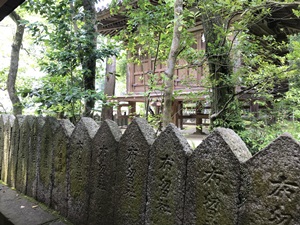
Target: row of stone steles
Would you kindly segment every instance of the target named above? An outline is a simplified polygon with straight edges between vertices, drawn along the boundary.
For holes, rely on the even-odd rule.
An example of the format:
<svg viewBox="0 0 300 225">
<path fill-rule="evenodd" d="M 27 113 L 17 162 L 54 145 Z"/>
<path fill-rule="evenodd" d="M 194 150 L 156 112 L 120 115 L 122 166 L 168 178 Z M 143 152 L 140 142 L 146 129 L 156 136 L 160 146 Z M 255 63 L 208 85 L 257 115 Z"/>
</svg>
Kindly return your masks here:
<svg viewBox="0 0 300 225">
<path fill-rule="evenodd" d="M 51 117 L 18 116 L 2 115 L 0 121 L 0 152 L 1 180 L 17 190 L 42 202 L 56 210 L 75 224 L 133 225 L 137 224 L 172 225 L 205 225 L 214 224 L 225 225 L 229 224 L 246 225 L 300 224 L 300 195 L 299 191 L 300 179 L 300 144 L 287 134 L 282 135 L 253 157 L 239 136 L 229 129 L 219 128 L 212 132 L 196 149 L 192 150 L 186 140 L 172 123 L 157 138 L 154 131 L 146 121 L 140 118 L 134 119 L 123 135 L 115 122 L 107 120 L 99 126 L 92 118 L 82 118 L 75 127 L 69 120 L 57 120 Z"/>
</svg>

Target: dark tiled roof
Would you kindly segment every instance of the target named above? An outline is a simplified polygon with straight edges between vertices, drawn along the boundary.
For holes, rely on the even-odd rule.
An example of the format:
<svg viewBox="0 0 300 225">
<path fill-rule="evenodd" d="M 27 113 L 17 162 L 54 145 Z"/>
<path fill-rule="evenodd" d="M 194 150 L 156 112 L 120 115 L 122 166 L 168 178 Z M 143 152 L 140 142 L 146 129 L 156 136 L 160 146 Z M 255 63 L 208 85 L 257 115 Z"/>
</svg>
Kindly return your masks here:
<svg viewBox="0 0 300 225">
<path fill-rule="evenodd" d="M 118 34 L 121 30 L 126 28 L 128 19 L 126 15 L 125 15 L 126 10 L 124 6 L 122 6 L 122 0 L 119 0 L 118 3 L 120 7 L 119 13 L 115 14 L 110 14 L 109 4 L 103 4 L 99 7 L 98 8 L 97 18 L 98 24 L 98 32 L 103 35 L 108 36 L 113 36 Z M 151 4 L 157 5 L 158 4 L 158 0 L 147 0 L 151 2 Z M 137 7 L 137 0 L 133 0 L 131 4 L 132 4 L 133 7 Z"/>
<path fill-rule="evenodd" d="M 24 2 L 26 0 L 0 0 L 0 21 L 2 20 L 8 15 L 16 8 Z"/>
<path fill-rule="evenodd" d="M 251 33 L 257 36 L 269 35 L 273 35 L 277 41 L 286 41 L 288 35 L 296 34 L 300 32 L 300 19 L 294 14 L 293 10 L 297 10 L 299 6 L 299 3 L 280 4 L 272 3 L 267 6 L 270 8 L 270 14 L 260 21 L 254 24 L 249 27 Z"/>
<path fill-rule="evenodd" d="M 300 32 L 300 19 L 294 14 L 293 10 L 298 9 L 299 3 L 272 3 L 272 2 L 265 5 L 270 9 L 270 14 L 265 17 L 260 21 L 250 25 L 249 29 L 251 33 L 257 36 L 269 35 L 273 35 L 279 41 L 286 40 L 288 35 L 295 34 Z M 97 19 L 99 23 L 98 28 L 98 32 L 104 35 L 115 36 L 121 30 L 127 27 L 127 18 L 124 14 L 124 8 L 120 7 L 120 13 L 112 15 L 109 9 L 109 5 L 104 5 L 99 11 L 97 15 Z M 158 4 L 158 0 L 148 0 L 153 4 Z M 136 0 L 132 2 L 135 4 Z"/>
</svg>

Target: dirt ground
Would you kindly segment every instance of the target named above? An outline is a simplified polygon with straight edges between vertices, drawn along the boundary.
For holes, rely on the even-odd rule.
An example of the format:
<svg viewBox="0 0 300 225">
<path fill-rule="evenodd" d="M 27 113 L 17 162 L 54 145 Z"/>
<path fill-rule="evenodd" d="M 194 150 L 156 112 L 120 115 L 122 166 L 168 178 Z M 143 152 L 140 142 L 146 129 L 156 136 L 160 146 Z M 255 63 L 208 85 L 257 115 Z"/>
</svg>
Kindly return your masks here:
<svg viewBox="0 0 300 225">
<path fill-rule="evenodd" d="M 196 126 L 194 125 L 184 125 L 184 129 L 180 130 L 184 137 L 186 138 L 192 149 L 195 149 L 202 141 L 203 140 L 207 137 L 209 132 L 207 128 L 204 127 L 203 130 L 204 134 L 200 134 L 196 133 Z"/>
<path fill-rule="evenodd" d="M 194 125 L 184 125 L 182 130 L 181 128 L 180 130 L 181 132 L 185 138 L 186 138 L 192 149 L 195 149 L 202 141 L 204 139 L 208 136 L 209 132 L 206 126 L 205 128 L 204 126 L 203 131 L 205 133 L 201 134 L 196 133 L 196 126 Z M 122 133 L 124 133 L 126 129 L 126 126 L 122 127 L 121 128 Z"/>
</svg>

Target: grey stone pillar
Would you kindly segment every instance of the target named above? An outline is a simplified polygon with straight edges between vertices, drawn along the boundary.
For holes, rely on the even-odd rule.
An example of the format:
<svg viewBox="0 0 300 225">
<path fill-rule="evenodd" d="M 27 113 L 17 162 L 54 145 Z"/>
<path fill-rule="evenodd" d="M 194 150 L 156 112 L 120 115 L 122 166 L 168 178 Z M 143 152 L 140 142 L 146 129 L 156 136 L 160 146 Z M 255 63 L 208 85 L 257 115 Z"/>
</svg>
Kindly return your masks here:
<svg viewBox="0 0 300 225">
<path fill-rule="evenodd" d="M 68 202 L 68 198 L 67 187 L 69 179 L 68 174 L 68 158 L 67 154 L 70 137 L 74 129 L 74 125 L 68 120 L 60 120 L 59 122 L 60 124 L 56 131 L 53 135 L 53 154 L 54 158 L 53 161 L 54 165 L 53 172 L 53 186 L 51 202 L 51 207 L 56 210 L 60 212 L 65 218 L 68 214 L 68 208 L 67 204 Z"/>
<path fill-rule="evenodd" d="M 53 180 L 53 155 L 54 135 L 59 125 L 58 121 L 52 117 L 45 117 L 45 123 L 43 127 L 41 139 L 41 145 L 39 153 L 39 167 L 38 171 L 37 194 L 37 200 L 44 203 L 49 206 L 51 201 L 52 194 Z"/>
<path fill-rule="evenodd" d="M 19 147 L 17 160 L 16 175 L 16 189 L 21 192 L 25 194 L 27 193 L 28 166 L 29 160 L 29 151 L 32 150 L 32 133 L 33 123 L 35 118 L 32 116 L 25 116 L 22 125 L 20 126 Z"/>
<path fill-rule="evenodd" d="M 38 175 L 39 163 L 41 146 L 43 133 L 43 127 L 45 123 L 45 119 L 42 117 L 38 117 L 34 119 L 34 122 L 32 128 L 32 137 L 31 142 L 32 140 L 31 148 L 29 151 L 28 157 L 29 161 L 28 165 L 27 186 L 27 195 L 31 197 L 36 198 L 37 196 L 37 185 Z"/>
<path fill-rule="evenodd" d="M 69 189 L 68 216 L 71 222 L 75 224 L 86 224 L 88 220 L 88 210 L 90 198 L 91 186 L 91 179 L 90 175 L 91 167 L 91 162 L 92 140 L 96 133 L 99 127 L 93 119 L 84 117 L 79 121 L 74 130 L 71 136 L 70 141 L 70 147 L 68 152 L 70 169 L 69 174 L 70 178 Z"/>
<path fill-rule="evenodd" d="M 148 199 L 146 215 L 146 224 L 155 224 L 174 225 L 183 224 L 184 214 L 184 206 L 186 177 L 187 169 L 186 165 L 187 161 L 187 157 L 191 152 L 190 146 L 184 137 L 180 133 L 174 124 L 170 124 L 166 128 L 155 141 L 150 151 L 149 158 L 150 162 L 148 178 Z"/>
<path fill-rule="evenodd" d="M 294 225 L 299 224 L 300 220 L 300 148 L 299 143 L 288 135 L 281 136 L 264 149 L 259 152 L 255 155 L 243 165 L 243 182 L 242 184 L 240 216 L 239 224 L 244 225 L 254 225 L 258 224 L 271 225 L 279 224 L 286 225 Z"/>
<path fill-rule="evenodd" d="M 20 134 L 20 128 L 22 125 L 24 120 L 24 116 L 17 116 L 13 124 L 11 134 L 10 149 L 8 157 L 8 170 L 7 183 L 9 187 L 15 188 L 16 182 L 17 163 L 18 159 L 19 142 Z"/>
<path fill-rule="evenodd" d="M 1 178 L 0 179 L 2 179 L 2 166 L 4 154 L 5 138 L 6 129 L 5 125 L 8 121 L 8 115 L 0 115 L 0 174 Z"/>
<path fill-rule="evenodd" d="M 148 157 L 151 144 L 154 142 L 155 133 L 148 123 L 143 119 L 139 118 L 135 118 L 124 133 L 120 141 L 117 159 L 115 195 L 115 199 L 114 203 L 115 207 L 115 225 L 121 225 L 144 224 L 145 218 L 145 208 L 147 201 L 146 196 L 148 169 Z"/>
<path fill-rule="evenodd" d="M 185 219 L 184 224 L 194 225 L 199 224 L 212 224 L 233 225 L 237 224 L 238 214 L 240 181 L 241 177 L 240 173 L 241 163 L 252 157 L 243 141 L 231 129 L 218 128 L 201 143 L 194 151 L 188 161 L 187 174 L 187 180 L 185 208 Z"/>
<path fill-rule="evenodd" d="M 92 192 L 89 210 L 89 219 L 88 224 L 92 224 L 96 225 L 103 224 L 113 224 L 114 218 L 114 192 L 116 169 L 117 161 L 116 161 L 118 145 L 122 134 L 118 127 L 116 123 L 110 120 L 105 120 L 98 131 L 93 140 L 92 163 L 91 162 L 92 168 L 92 175 L 91 184 L 93 189 Z"/>
</svg>

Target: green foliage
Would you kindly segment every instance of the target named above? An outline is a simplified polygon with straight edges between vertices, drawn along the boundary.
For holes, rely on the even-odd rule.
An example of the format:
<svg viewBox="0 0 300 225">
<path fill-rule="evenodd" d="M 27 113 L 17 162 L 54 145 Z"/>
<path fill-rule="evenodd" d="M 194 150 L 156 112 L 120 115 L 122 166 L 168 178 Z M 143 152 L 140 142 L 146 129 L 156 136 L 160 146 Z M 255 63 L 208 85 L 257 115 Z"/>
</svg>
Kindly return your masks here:
<svg viewBox="0 0 300 225">
<path fill-rule="evenodd" d="M 7 78 L 8 68 L 4 68 L 0 70 L 0 88 L 1 90 L 5 90 L 6 88 L 6 82 Z"/>
<path fill-rule="evenodd" d="M 36 88 L 32 90 L 24 88 L 21 91 L 23 98 L 31 98 L 35 104 L 39 106 L 36 112 L 38 114 L 43 114 L 55 116 L 59 116 L 65 118 L 69 118 L 74 121 L 76 121 L 80 118 L 82 111 L 82 98 L 92 98 L 97 101 L 103 99 L 103 93 L 91 90 L 85 90 L 79 86 L 80 80 L 76 81 L 70 82 L 66 76 L 45 76 L 42 80 L 42 84 L 41 88 Z M 57 85 L 53 85 L 54 82 Z"/>
<path fill-rule="evenodd" d="M 117 40 L 126 42 L 126 50 L 131 53 L 128 61 L 140 65 L 142 74 L 141 79 L 145 79 L 147 81 L 144 92 L 145 100 L 145 110 L 148 106 L 150 101 L 150 93 L 157 92 L 155 93 L 164 93 L 164 86 L 163 84 L 167 77 L 162 72 L 158 77 L 157 70 L 161 63 L 165 63 L 168 57 L 170 50 L 172 39 L 174 20 L 174 0 L 168 1 L 159 1 L 158 4 L 153 4 L 149 1 L 137 1 L 136 3 L 128 0 L 124 0 L 120 6 L 116 0 L 113 5 L 116 6 L 111 8 L 111 12 L 116 13 L 123 13 L 128 18 L 127 27 L 118 35 Z M 191 2 L 187 2 L 187 7 L 184 11 L 182 26 L 180 28 L 181 33 L 180 54 L 179 58 L 183 59 L 187 58 L 188 62 L 196 63 L 195 57 L 201 55 L 190 47 L 195 44 L 195 37 L 187 30 L 194 26 L 197 13 L 189 10 Z M 143 60 L 147 59 L 152 58 L 152 71 L 149 71 L 143 67 Z M 150 121 L 151 120 L 147 111 L 146 116 Z M 164 99 L 162 94 L 160 99 Z"/>
<path fill-rule="evenodd" d="M 97 59 L 104 61 L 105 58 L 117 54 L 118 51 L 113 43 L 107 44 L 103 38 L 98 38 L 98 43 L 96 43 L 97 35 L 95 28 L 95 22 L 93 18 L 93 11 L 88 9 L 83 4 L 84 0 L 80 1 L 58 0 L 60 1 L 46 0 L 40 1 L 28 0 L 25 6 L 27 10 L 40 15 L 42 19 L 34 22 L 22 21 L 30 31 L 37 45 L 38 44 L 44 47 L 44 53 L 39 60 L 39 64 L 40 68 L 46 75 L 36 94 L 26 95 L 29 96 L 35 96 L 35 102 L 39 103 L 39 111 L 43 112 L 47 109 L 57 113 L 69 117 L 76 117 L 82 113 L 83 102 L 92 102 L 101 98 L 99 92 L 94 89 L 95 65 Z"/>
<path fill-rule="evenodd" d="M 224 112 L 221 118 L 217 118 L 217 119 L 213 121 L 213 126 L 210 127 L 223 127 L 232 129 L 236 131 L 236 132 L 241 131 L 245 129 L 245 123 L 242 118 L 243 111 L 242 111 L 240 103 L 237 99 L 230 103 Z"/>
<path fill-rule="evenodd" d="M 239 135 L 246 144 L 252 154 L 256 153 L 264 148 L 269 144 L 276 138 L 284 133 L 288 133 L 292 135 L 295 139 L 300 140 L 300 121 L 280 120 L 275 123 L 270 125 L 265 124 L 263 121 L 251 121 L 251 122 L 245 130 L 238 132 Z"/>
<path fill-rule="evenodd" d="M 299 121 L 300 117 L 299 104 L 300 95 L 299 64 L 299 46 L 300 40 L 298 35 L 290 37 L 290 44 L 283 43 L 277 47 L 289 48 L 289 53 L 283 57 L 276 57 L 278 63 L 274 65 L 271 61 L 267 62 L 268 58 L 261 61 L 257 60 L 254 64 L 259 65 L 258 73 L 252 72 L 248 73 L 248 77 L 244 77 L 245 81 L 258 82 L 262 83 L 256 87 L 256 92 L 257 102 L 261 108 L 259 111 L 257 117 L 247 112 L 247 116 L 245 119 L 246 129 L 238 132 L 241 137 L 248 146 L 252 153 L 259 151 L 284 132 L 290 133 L 294 138 L 299 139 L 300 124 Z"/>
</svg>

